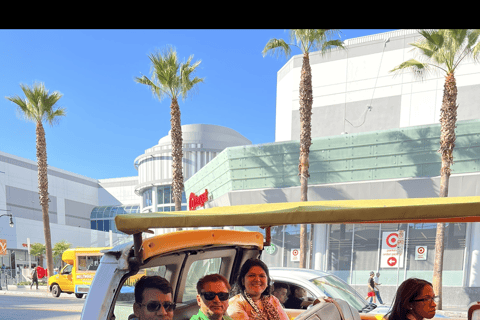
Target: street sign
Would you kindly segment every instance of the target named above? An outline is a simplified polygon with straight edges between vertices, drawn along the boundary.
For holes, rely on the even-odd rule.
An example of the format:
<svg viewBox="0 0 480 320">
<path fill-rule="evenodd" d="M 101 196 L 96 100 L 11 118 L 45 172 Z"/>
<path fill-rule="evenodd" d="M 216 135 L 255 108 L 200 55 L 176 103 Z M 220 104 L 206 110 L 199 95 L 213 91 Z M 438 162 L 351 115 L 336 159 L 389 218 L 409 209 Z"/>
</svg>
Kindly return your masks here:
<svg viewBox="0 0 480 320">
<path fill-rule="evenodd" d="M 403 268 L 404 260 L 403 249 L 403 245 L 405 240 L 403 231 L 401 230 L 399 231 L 382 232 L 381 262 L 381 268 Z M 400 246 L 397 245 L 400 240 Z M 401 247 L 401 251 L 397 249 Z"/>
<path fill-rule="evenodd" d="M 300 261 L 300 249 L 292 249 L 291 254 L 291 261 Z"/>
<path fill-rule="evenodd" d="M 0 239 L 0 255 L 6 255 L 7 253 L 7 240 L 5 239 Z"/>
<path fill-rule="evenodd" d="M 399 230 L 398 233 L 398 237 L 396 246 L 397 254 L 398 255 L 402 255 L 403 253 L 405 241 L 404 232 L 404 230 Z"/>
<path fill-rule="evenodd" d="M 427 246 L 416 246 L 415 253 L 415 260 L 427 260 Z"/>
</svg>

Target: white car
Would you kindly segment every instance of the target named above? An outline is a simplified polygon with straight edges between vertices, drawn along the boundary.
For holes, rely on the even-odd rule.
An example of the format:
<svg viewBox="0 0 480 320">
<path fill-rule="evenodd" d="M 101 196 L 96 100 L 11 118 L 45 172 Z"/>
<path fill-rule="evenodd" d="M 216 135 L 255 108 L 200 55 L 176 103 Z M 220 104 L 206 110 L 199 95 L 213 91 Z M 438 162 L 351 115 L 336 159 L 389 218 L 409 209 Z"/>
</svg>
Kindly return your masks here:
<svg viewBox="0 0 480 320">
<path fill-rule="evenodd" d="M 371 304 L 366 300 L 353 288 L 335 275 L 317 270 L 304 269 L 300 268 L 269 268 L 270 275 L 274 283 L 286 283 L 289 287 L 292 295 L 296 286 L 305 289 L 308 298 L 320 298 L 329 297 L 344 300 L 361 313 L 367 313 L 371 312 L 385 314 L 390 308 L 386 306 L 378 306 L 375 304 Z"/>
</svg>

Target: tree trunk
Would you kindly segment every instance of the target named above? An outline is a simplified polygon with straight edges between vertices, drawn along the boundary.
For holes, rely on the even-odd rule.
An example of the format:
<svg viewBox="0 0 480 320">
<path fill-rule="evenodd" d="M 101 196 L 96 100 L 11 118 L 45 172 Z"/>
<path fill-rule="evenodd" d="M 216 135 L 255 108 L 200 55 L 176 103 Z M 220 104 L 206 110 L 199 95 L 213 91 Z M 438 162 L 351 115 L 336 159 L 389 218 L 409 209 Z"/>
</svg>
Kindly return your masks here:
<svg viewBox="0 0 480 320">
<path fill-rule="evenodd" d="M 453 72 L 446 76 L 444 87 L 444 92 L 441 110 L 441 115 L 440 120 L 441 126 L 440 147 L 439 151 L 441 154 L 442 160 L 440 190 L 439 197 L 448 197 L 448 191 L 449 179 L 451 172 L 450 165 L 453 164 L 453 152 L 455 145 L 455 132 L 457 116 L 457 106 L 456 102 L 457 96 L 457 90 L 456 81 Z M 444 223 L 437 223 L 437 229 L 435 247 L 435 256 L 433 272 L 433 279 L 432 283 L 435 294 L 439 297 L 439 302 L 436 306 L 437 310 L 442 310 L 442 279 L 443 267 L 444 245 Z"/>
<path fill-rule="evenodd" d="M 36 140 L 37 156 L 38 174 L 39 194 L 39 198 L 42 209 L 42 215 L 44 227 L 45 247 L 48 275 L 53 275 L 53 263 L 52 250 L 50 226 L 48 210 L 49 210 L 48 176 L 46 143 L 45 132 L 42 123 L 39 121 L 36 128 L 36 134 L 37 142 Z"/>
<path fill-rule="evenodd" d="M 299 91 L 300 107 L 300 147 L 299 168 L 301 199 L 301 201 L 308 201 L 307 196 L 308 192 L 309 164 L 309 151 L 311 143 L 311 121 L 313 98 L 312 81 L 311 68 L 309 62 L 309 54 L 304 52 L 303 59 Z M 300 268 L 306 268 L 307 246 L 306 225 L 302 224 L 300 227 Z"/>
<path fill-rule="evenodd" d="M 173 97 L 171 105 L 171 133 L 172 155 L 172 196 L 174 200 L 175 206 L 175 211 L 181 211 L 182 192 L 184 188 L 183 173 L 182 165 L 183 157 L 183 152 L 182 150 L 183 142 L 181 124 L 181 115 L 180 110 L 177 99 Z"/>
</svg>

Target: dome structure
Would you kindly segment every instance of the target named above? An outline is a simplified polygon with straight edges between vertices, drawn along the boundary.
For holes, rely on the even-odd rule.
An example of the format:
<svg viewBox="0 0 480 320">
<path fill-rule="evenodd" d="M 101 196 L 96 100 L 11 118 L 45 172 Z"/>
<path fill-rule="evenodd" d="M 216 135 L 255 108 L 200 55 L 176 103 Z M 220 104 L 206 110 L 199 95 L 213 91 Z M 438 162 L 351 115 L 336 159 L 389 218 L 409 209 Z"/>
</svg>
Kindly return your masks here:
<svg viewBox="0 0 480 320">
<path fill-rule="evenodd" d="M 174 211 L 174 202 L 171 197 L 172 168 L 171 143 L 171 130 L 168 135 L 160 139 L 158 145 L 152 147 L 146 150 L 144 154 L 137 157 L 134 161 L 134 165 L 138 172 L 138 185 L 135 186 L 135 193 L 142 197 L 140 208 L 140 212 Z M 234 130 L 223 126 L 203 124 L 191 124 L 182 126 L 183 152 L 183 160 L 182 165 L 184 181 L 188 180 L 193 175 L 218 154 L 228 147 L 246 145 L 250 145 L 252 142 Z M 187 200 L 183 193 L 182 200 L 182 210 L 186 210 Z"/>
</svg>

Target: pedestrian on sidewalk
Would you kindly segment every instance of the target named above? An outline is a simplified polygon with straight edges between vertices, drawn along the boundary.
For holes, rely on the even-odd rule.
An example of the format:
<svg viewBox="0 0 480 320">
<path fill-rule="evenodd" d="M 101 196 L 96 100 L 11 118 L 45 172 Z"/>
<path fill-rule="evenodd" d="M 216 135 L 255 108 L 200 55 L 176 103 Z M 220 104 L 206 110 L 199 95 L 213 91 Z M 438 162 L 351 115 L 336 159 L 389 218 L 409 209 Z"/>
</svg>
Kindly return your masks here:
<svg viewBox="0 0 480 320">
<path fill-rule="evenodd" d="M 378 299 L 379 303 L 383 305 L 384 304 L 382 299 L 380 295 L 380 291 L 379 290 L 378 285 L 382 285 L 379 282 L 379 278 L 380 274 L 381 273 L 377 272 L 375 277 L 374 278 L 374 289 L 375 295 Z"/>
<path fill-rule="evenodd" d="M 374 278 L 375 273 L 372 271 L 371 270 L 370 275 L 367 281 L 368 287 L 368 292 L 366 297 L 365 298 L 367 301 L 370 296 L 370 303 L 372 303 L 372 298 L 374 304 L 376 302 L 375 297 L 375 293 L 374 288 L 375 286 L 373 278 Z"/>
<path fill-rule="evenodd" d="M 38 269 L 34 268 L 31 274 L 32 280 L 30 287 L 31 290 L 34 283 L 36 284 L 36 288 L 38 291 L 38 279 L 37 270 Z"/>
</svg>

